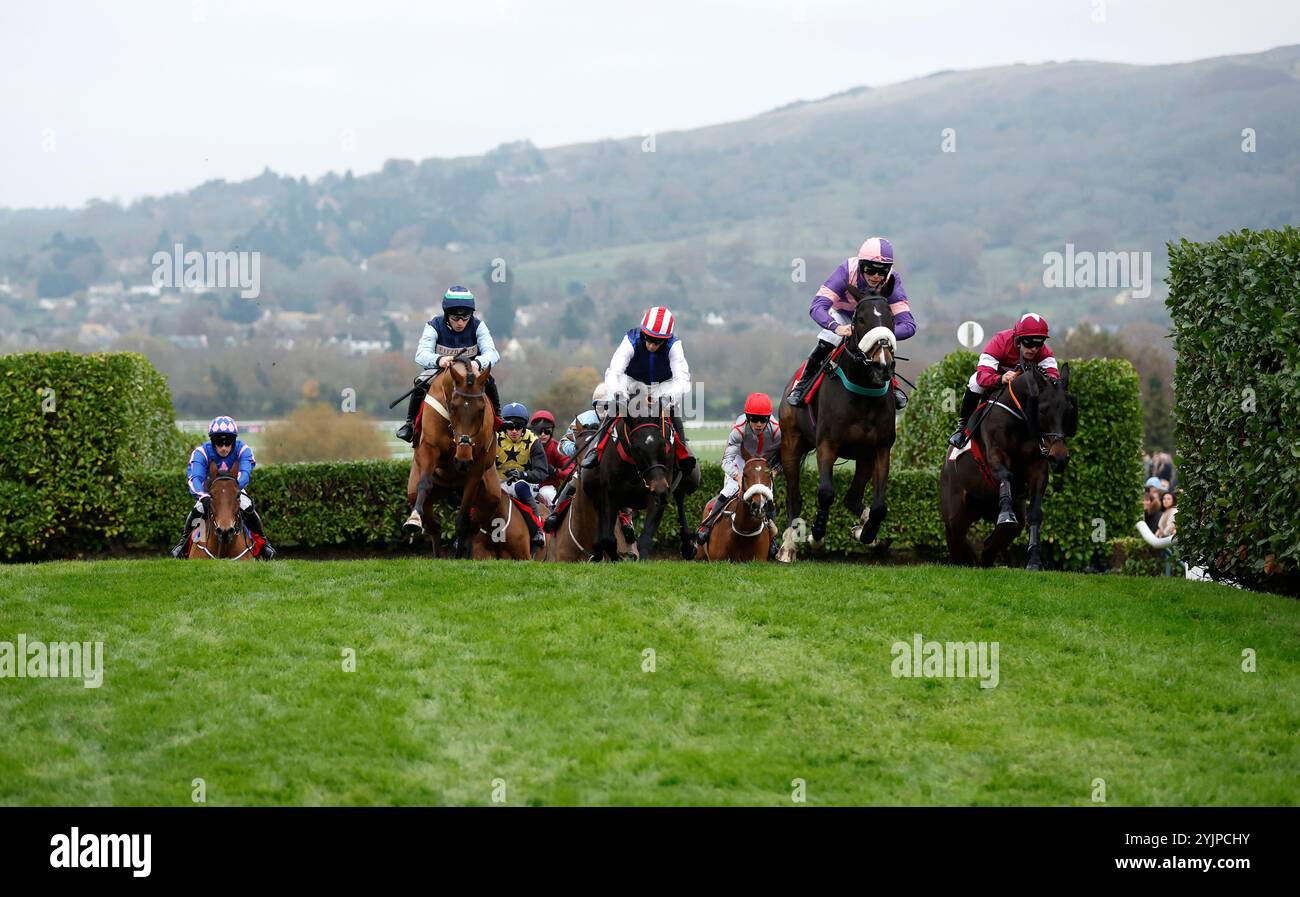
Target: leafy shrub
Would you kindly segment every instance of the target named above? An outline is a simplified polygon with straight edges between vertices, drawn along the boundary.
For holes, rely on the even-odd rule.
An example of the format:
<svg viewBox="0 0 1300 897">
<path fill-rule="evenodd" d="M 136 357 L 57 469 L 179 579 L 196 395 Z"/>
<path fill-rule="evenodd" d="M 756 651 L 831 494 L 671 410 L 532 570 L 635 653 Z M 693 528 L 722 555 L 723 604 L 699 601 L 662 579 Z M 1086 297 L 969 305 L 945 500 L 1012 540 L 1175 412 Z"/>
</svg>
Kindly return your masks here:
<svg viewBox="0 0 1300 897">
<path fill-rule="evenodd" d="M 1180 478 L 1179 543 L 1188 560 L 1205 565 L 1213 577 L 1300 596 L 1300 230 L 1288 226 L 1282 230 L 1230 233 L 1211 243 L 1171 242 L 1168 306 L 1173 320 L 1178 358 L 1175 374 L 1175 411 Z"/>
<path fill-rule="evenodd" d="M 89 355 L 58 352 L 17 354 L 0 357 L 0 465 L 0 558 L 30 558 L 100 548 L 123 532 L 125 510 L 118 499 L 122 477 L 141 468 L 182 462 L 184 455 L 183 436 L 176 430 L 166 382 L 142 355 L 131 353 L 101 353 Z"/>
</svg>

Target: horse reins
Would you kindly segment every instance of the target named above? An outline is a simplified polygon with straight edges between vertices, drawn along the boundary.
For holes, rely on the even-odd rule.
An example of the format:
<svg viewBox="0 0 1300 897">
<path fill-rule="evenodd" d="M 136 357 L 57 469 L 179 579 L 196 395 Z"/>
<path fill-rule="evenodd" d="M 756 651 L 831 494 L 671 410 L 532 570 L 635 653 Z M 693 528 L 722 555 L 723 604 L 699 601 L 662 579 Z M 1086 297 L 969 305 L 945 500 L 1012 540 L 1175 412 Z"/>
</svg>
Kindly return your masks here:
<svg viewBox="0 0 1300 897">
<path fill-rule="evenodd" d="M 219 543 L 224 544 L 219 532 L 215 525 L 215 520 L 211 519 L 212 513 L 209 505 L 205 509 L 204 519 L 209 522 L 209 533 L 216 532 Z M 243 511 L 237 495 L 235 514 L 235 528 L 237 532 L 243 529 Z M 209 486 L 223 480 L 232 481 L 238 484 L 238 478 L 227 474 L 223 474 L 215 477 L 210 481 Z M 246 547 L 239 555 L 225 559 L 232 560 L 238 560 L 251 551 L 253 547 L 252 540 L 246 540 Z M 194 542 L 210 559 L 217 560 L 204 543 L 207 540 Z"/>
</svg>

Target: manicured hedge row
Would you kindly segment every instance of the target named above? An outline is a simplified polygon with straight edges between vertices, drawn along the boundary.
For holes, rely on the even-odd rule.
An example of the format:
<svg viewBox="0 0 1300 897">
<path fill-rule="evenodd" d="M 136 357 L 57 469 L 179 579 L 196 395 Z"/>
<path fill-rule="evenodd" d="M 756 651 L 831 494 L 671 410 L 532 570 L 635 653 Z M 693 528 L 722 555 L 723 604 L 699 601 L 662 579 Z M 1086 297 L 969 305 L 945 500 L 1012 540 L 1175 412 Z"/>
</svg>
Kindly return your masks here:
<svg viewBox="0 0 1300 897">
<path fill-rule="evenodd" d="M 1142 454 L 1142 419 L 1137 372 L 1126 359 L 1094 359 L 1071 361 L 1070 390 L 1078 396 L 1080 411 L 1078 434 L 1069 441 L 1070 461 L 1057 490 L 1055 477 L 1046 497 L 1043 535 L 1045 562 L 1055 566 L 1078 571 L 1109 556 L 1106 543 L 1113 537 L 1127 534 L 1141 514 Z M 959 350 L 922 372 L 904 417 L 906 421 L 895 450 L 895 462 L 912 467 L 938 467 L 942 462 L 966 383 L 978 362 L 977 354 Z"/>
<path fill-rule="evenodd" d="M 183 461 L 183 438 L 175 427 L 167 382 L 141 354 L 127 353 L 81 355 L 67 352 L 14 354 L 0 357 L 0 522 L 0 559 L 37 558 L 66 552 L 69 545 L 80 550 L 101 549 L 124 532 L 124 510 L 119 500 L 122 478 L 134 470 Z"/>
<path fill-rule="evenodd" d="M 1177 540 L 1183 557 L 1205 565 L 1213 577 L 1300 596 L 1300 230 L 1288 226 L 1282 230 L 1230 233 L 1211 243 L 1171 242 L 1168 307 L 1173 321 L 1178 359 L 1175 374 L 1175 412 L 1180 491 Z"/>
<path fill-rule="evenodd" d="M 271 465 L 256 469 L 250 488 L 274 545 L 307 547 L 400 545 L 407 541 L 399 528 L 407 513 L 405 497 L 408 463 L 400 461 L 362 461 L 354 462 Z M 173 470 L 140 470 L 128 475 L 123 492 L 126 520 L 123 541 L 136 547 L 169 547 L 177 538 L 187 510 L 191 503 L 180 466 Z M 937 552 L 943 544 L 943 532 L 938 517 L 937 471 L 896 470 L 891 473 L 888 516 L 880 538 L 899 546 Z M 826 542 L 819 554 L 831 555 L 860 550 L 848 531 L 856 521 L 838 502 L 831 516 Z M 721 466 L 704 462 L 701 489 L 687 500 L 688 521 L 694 528 L 702 517 L 704 505 L 722 486 Z M 816 478 L 812 471 L 803 471 L 805 515 L 809 521 L 815 508 Z M 675 515 L 670 511 L 656 541 L 659 547 L 671 551 L 676 545 Z M 852 471 L 843 467 L 835 473 L 841 496 L 847 487 Z M 778 481 L 779 522 L 784 523 L 784 484 Z M 442 512 L 443 531 L 450 534 L 453 524 L 451 511 Z"/>
</svg>

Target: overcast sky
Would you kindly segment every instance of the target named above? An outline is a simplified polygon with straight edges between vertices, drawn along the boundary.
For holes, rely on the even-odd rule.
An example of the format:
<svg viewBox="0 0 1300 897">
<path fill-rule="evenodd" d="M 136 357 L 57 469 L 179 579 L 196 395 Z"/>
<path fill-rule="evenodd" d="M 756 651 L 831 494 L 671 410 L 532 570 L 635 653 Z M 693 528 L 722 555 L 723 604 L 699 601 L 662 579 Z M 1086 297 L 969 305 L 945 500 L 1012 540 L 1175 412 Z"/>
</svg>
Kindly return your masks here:
<svg viewBox="0 0 1300 897">
<path fill-rule="evenodd" d="M 465 0 L 461 2 L 143 0 L 121 3 L 7 0 L 0 7 L 0 207 L 79 205 L 91 197 L 128 199 L 186 189 L 211 178 L 244 179 L 268 166 L 277 172 L 315 177 L 331 170 L 375 171 L 387 159 L 478 154 L 506 141 L 528 138 L 541 146 L 688 128 L 751 116 L 792 100 L 816 98 L 860 84 L 883 85 L 944 69 L 1074 59 L 1156 64 L 1255 51 L 1300 42 L 1300 2 L 1293 0 L 916 0 Z"/>
</svg>

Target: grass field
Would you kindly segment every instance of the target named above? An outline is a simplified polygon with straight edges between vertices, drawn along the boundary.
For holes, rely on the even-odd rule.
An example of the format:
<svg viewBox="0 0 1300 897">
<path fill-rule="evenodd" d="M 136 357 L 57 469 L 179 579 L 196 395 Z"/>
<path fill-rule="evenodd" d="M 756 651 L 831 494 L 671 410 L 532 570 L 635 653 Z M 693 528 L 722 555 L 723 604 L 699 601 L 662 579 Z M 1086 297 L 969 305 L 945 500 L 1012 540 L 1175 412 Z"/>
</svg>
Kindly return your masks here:
<svg viewBox="0 0 1300 897">
<path fill-rule="evenodd" d="M 0 640 L 103 640 L 106 666 L 100 689 L 69 679 L 0 679 L 0 804 L 187 804 L 200 777 L 210 804 L 492 804 L 494 795 L 509 804 L 792 804 L 792 780 L 805 780 L 807 804 L 1090 804 L 1097 777 L 1115 804 L 1297 804 L 1300 795 L 1300 604 L 1292 600 L 1180 580 L 819 563 L 759 569 L 663 562 L 607 567 L 383 560 L 230 565 L 141 560 L 0 567 Z M 999 682 L 991 689 L 970 678 L 894 678 L 891 645 L 916 633 L 928 640 L 999 642 Z M 1255 651 L 1258 672 L 1242 672 L 1242 651 Z M 343 671 L 343 649 L 356 651 L 356 672 Z"/>
</svg>

